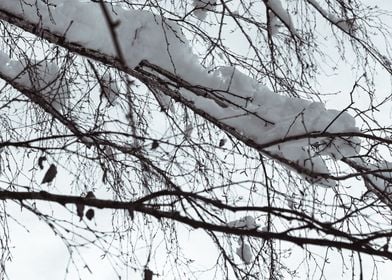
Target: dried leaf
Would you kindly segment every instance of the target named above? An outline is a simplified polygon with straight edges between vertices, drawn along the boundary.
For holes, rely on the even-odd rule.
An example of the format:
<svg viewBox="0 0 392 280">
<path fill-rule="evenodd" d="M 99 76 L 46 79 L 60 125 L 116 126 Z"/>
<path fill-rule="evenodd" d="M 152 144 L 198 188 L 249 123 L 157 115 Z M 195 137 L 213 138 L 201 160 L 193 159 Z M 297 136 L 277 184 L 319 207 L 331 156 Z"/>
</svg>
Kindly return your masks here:
<svg viewBox="0 0 392 280">
<path fill-rule="evenodd" d="M 90 208 L 91 209 L 88 209 L 85 215 L 88 220 L 92 220 L 93 219 L 95 215 L 94 210 Z"/>
<path fill-rule="evenodd" d="M 84 215 L 84 211 L 85 205 L 80 203 L 76 203 L 76 208 L 78 217 L 80 217 L 80 221 L 82 221 Z"/>
<path fill-rule="evenodd" d="M 40 158 L 39 156 L 38 162 L 38 166 L 39 166 L 41 170 L 45 167 L 43 167 L 43 162 L 47 160 L 46 156 L 41 156 Z"/>
<path fill-rule="evenodd" d="M 88 191 L 85 197 L 89 199 L 95 199 L 96 198 L 95 194 L 91 191 Z"/>
<path fill-rule="evenodd" d="M 160 143 L 156 140 L 153 140 L 152 144 L 151 145 L 151 150 L 153 150 L 157 148 L 158 148 L 159 144 Z"/>
<path fill-rule="evenodd" d="M 53 164 L 51 164 L 49 168 L 45 174 L 41 183 L 41 184 L 48 183 L 52 182 L 55 177 L 57 173 L 57 169 L 55 165 Z"/>
<path fill-rule="evenodd" d="M 152 280 L 153 278 L 153 272 L 151 270 L 147 269 L 145 269 L 144 272 L 144 280 Z"/>
</svg>

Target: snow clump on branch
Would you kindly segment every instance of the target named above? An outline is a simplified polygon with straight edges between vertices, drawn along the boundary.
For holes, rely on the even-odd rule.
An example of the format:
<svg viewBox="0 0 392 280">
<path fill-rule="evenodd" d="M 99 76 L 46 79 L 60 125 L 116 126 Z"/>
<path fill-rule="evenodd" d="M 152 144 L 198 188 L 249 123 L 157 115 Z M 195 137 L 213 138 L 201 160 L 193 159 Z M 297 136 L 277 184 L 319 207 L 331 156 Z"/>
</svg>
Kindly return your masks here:
<svg viewBox="0 0 392 280">
<path fill-rule="evenodd" d="M 206 19 L 205 18 L 206 16 L 208 11 L 212 11 L 215 9 L 216 1 L 217 0 L 194 0 L 193 2 L 194 10 L 193 12 L 196 17 L 200 20 Z"/>
<path fill-rule="evenodd" d="M 40 61 L 36 60 L 30 60 L 26 59 L 14 60 L 10 59 L 8 55 L 1 51 L 0 52 L 0 75 L 6 76 L 10 79 L 14 80 L 15 83 L 41 96 L 54 107 L 53 108 L 60 112 L 66 112 L 69 104 L 69 90 L 63 77 L 60 77 L 60 70 L 57 64 L 44 60 Z"/>
<path fill-rule="evenodd" d="M 245 141 L 251 140 L 260 150 L 293 170 L 310 182 L 333 186 L 336 182 L 328 178 L 330 172 L 326 163 L 327 158 L 335 160 L 357 155 L 360 147 L 359 138 L 348 136 L 328 136 L 323 134 L 358 133 L 354 118 L 346 112 L 326 109 L 322 103 L 284 96 L 271 91 L 268 87 L 259 83 L 236 68 L 231 66 L 218 67 L 213 70 L 203 68 L 178 24 L 148 11 L 127 9 L 119 5 L 114 5 L 108 10 L 112 22 L 118 23 L 114 29 L 119 44 L 124 53 L 124 60 L 128 68 L 137 69 L 142 61 L 148 61 L 152 68 L 142 66 L 144 71 L 150 72 L 169 84 L 173 84 L 173 89 L 181 95 L 181 99 L 186 101 L 211 119 L 224 124 L 228 132 Z M 13 1 L 7 0 L 0 3 L 0 8 L 21 16 L 33 23 L 54 34 L 61 34 L 65 42 L 79 45 L 111 57 L 118 56 L 106 19 L 98 3 L 75 0 L 62 1 L 52 0 L 47 4 L 41 1 L 25 0 L 26 4 L 15 5 Z M 294 31 L 289 15 L 282 7 L 281 2 L 267 1 L 268 6 L 290 30 Z M 44 69 L 52 69 L 55 74 L 54 65 L 47 63 Z M 49 81 L 52 76 L 46 74 L 44 80 Z M 156 91 L 155 96 L 166 93 Z M 198 93 L 199 89 L 205 90 L 203 94 Z M 208 1 L 207 5 L 212 5 L 214 1 Z M 157 98 L 162 102 L 163 98 Z"/>
</svg>

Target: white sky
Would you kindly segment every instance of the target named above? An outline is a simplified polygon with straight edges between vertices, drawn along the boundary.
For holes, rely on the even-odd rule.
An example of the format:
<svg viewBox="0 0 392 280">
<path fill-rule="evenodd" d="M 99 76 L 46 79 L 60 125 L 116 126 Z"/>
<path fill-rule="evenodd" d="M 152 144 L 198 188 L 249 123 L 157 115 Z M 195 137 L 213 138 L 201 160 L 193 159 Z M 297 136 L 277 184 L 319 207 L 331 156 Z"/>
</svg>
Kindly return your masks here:
<svg viewBox="0 0 392 280">
<path fill-rule="evenodd" d="M 69 260 L 66 248 L 62 242 L 53 233 L 45 223 L 37 222 L 37 218 L 25 211 L 21 211 L 13 202 L 9 202 L 9 211 L 17 221 L 28 228 L 30 232 L 26 232 L 26 230 L 12 222 L 10 224 L 12 251 L 12 262 L 9 262 L 7 268 L 9 279 L 63 279 L 65 274 L 66 267 Z M 187 247 L 187 251 L 196 258 L 205 263 L 206 267 L 212 266 L 216 252 L 210 242 L 206 239 L 205 235 L 199 231 L 194 231 L 188 234 L 185 230 L 182 236 Z M 87 248 L 82 250 L 84 256 L 88 263 L 93 274 L 82 268 L 80 272 L 82 279 L 116 279 L 115 275 L 108 260 L 100 258 L 101 254 L 99 251 Z M 346 87 L 348 91 L 353 84 L 347 83 L 347 79 L 351 78 L 349 74 L 346 76 L 342 75 L 338 77 L 325 77 L 325 84 L 320 86 L 333 91 L 332 87 L 336 85 L 336 89 L 342 90 Z M 341 279 L 341 272 L 339 267 L 331 265 L 326 268 L 326 279 Z M 326 104 L 331 108 L 338 108 L 342 109 L 348 105 L 349 100 L 332 98 Z M 388 265 L 379 265 L 380 271 L 379 279 L 389 279 L 392 272 L 392 267 Z M 383 94 L 386 89 L 390 92 L 390 79 L 385 75 L 381 75 L 376 78 L 389 84 L 386 88 L 377 88 L 377 94 Z M 98 224 L 107 222 L 111 215 L 110 211 L 100 212 L 96 222 Z M 388 10 L 392 11 L 392 1 L 366 1 L 373 4 L 376 3 Z M 140 272 L 135 273 L 130 270 L 128 275 L 129 279 L 139 279 L 134 277 L 140 277 Z M 53 213 L 57 215 L 64 210 L 60 210 L 61 206 L 53 205 Z M 68 279 L 77 279 L 75 272 L 72 268 Z M 60 181 L 66 186 L 67 178 L 60 177 L 55 180 Z M 297 255 L 293 255 L 290 261 L 294 262 L 298 260 Z M 387 112 L 385 120 L 389 120 L 390 112 Z M 349 69 L 344 66 L 341 68 L 349 73 Z M 68 213 L 63 213 L 64 217 L 71 217 Z M 78 222 L 75 216 L 73 218 L 76 225 Z M 95 226 L 93 222 L 90 226 Z"/>
</svg>

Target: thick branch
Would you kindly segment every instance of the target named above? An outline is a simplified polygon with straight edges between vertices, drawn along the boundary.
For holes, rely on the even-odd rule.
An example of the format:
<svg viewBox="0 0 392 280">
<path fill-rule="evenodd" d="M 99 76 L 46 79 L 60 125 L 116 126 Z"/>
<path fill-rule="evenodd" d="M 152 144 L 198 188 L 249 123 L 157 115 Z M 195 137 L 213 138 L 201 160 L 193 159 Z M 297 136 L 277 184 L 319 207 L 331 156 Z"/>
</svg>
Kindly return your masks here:
<svg viewBox="0 0 392 280">
<path fill-rule="evenodd" d="M 119 209 L 143 213 L 154 217 L 158 219 L 168 219 L 180 222 L 195 228 L 201 228 L 205 230 L 241 236 L 242 235 L 265 239 L 273 239 L 285 241 L 293 243 L 299 246 L 312 245 L 327 247 L 331 247 L 351 250 L 372 255 L 384 257 L 392 260 L 392 252 L 376 249 L 367 244 L 363 244 L 362 242 L 338 241 L 328 239 L 300 237 L 292 236 L 284 232 L 280 233 L 274 232 L 260 231 L 256 229 L 244 229 L 232 227 L 225 225 L 219 225 L 207 222 L 201 221 L 186 217 L 177 212 L 162 211 L 153 207 L 149 207 L 139 203 L 129 202 L 124 202 L 109 200 L 96 199 L 74 196 L 52 194 L 44 191 L 38 192 L 13 192 L 4 190 L 0 192 L 0 200 L 37 200 L 60 203 L 62 205 L 79 203 L 93 207 L 111 209 Z"/>
</svg>

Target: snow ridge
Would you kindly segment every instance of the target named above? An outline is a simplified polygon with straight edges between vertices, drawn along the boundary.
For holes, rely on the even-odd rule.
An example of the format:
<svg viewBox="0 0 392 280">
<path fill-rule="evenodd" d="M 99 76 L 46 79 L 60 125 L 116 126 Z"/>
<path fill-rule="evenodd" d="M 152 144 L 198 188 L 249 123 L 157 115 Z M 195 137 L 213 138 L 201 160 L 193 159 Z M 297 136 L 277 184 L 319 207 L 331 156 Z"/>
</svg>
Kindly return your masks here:
<svg viewBox="0 0 392 280">
<path fill-rule="evenodd" d="M 325 109 L 324 104 L 280 95 L 246 75 L 237 68 L 230 66 L 217 67 L 213 72 L 203 68 L 178 24 L 147 11 L 125 9 L 118 4 L 109 9 L 113 21 L 118 22 L 116 29 L 119 42 L 125 56 L 125 61 L 128 67 L 135 68 L 144 60 L 175 74 L 192 85 L 206 88 L 228 106 L 222 106 L 211 99 L 199 96 L 188 90 L 181 89 L 180 94 L 198 108 L 236 130 L 240 134 L 261 145 L 292 136 L 323 132 L 334 133 L 358 131 L 354 118 L 346 112 Z M 50 0 L 48 5 L 41 1 L 27 0 L 16 5 L 13 0 L 3 0 L 0 4 L 0 8 L 16 15 L 22 15 L 32 22 L 53 33 L 62 34 L 67 42 L 76 43 L 87 48 L 94 49 L 110 56 L 117 56 L 105 18 L 98 3 L 70 0 L 66 1 Z M 356 155 L 359 151 L 360 141 L 354 137 L 339 138 L 304 138 L 271 146 L 265 149 L 271 154 L 295 163 L 310 172 L 330 174 L 325 159 L 330 158 L 335 160 Z M 39 63 L 36 72 L 46 85 L 52 83 L 58 69 L 57 65 Z M 278 1 L 267 1 L 275 14 L 288 25 L 292 25 L 289 15 Z M 8 66 L 2 67 L 0 71 L 14 77 L 15 73 L 22 70 L 21 66 L 10 66 L 21 62 L 12 62 L 2 54 L 3 58 Z M 158 92 L 154 93 L 165 110 L 172 106 L 170 100 Z M 321 178 L 311 182 L 331 186 L 337 184 L 333 180 Z M 22 75 L 18 81 L 29 87 L 34 86 Z M 55 99 L 59 110 L 63 105 L 63 97 Z M 214 4 L 214 1 L 208 1 L 206 6 Z M 111 102 L 116 96 L 107 96 Z M 301 174 L 305 179 L 310 180 L 309 176 Z M 38 87 L 46 86 L 39 82 Z M 42 95 L 48 94 L 43 90 Z M 61 91 L 60 96 L 65 94 Z"/>
</svg>

